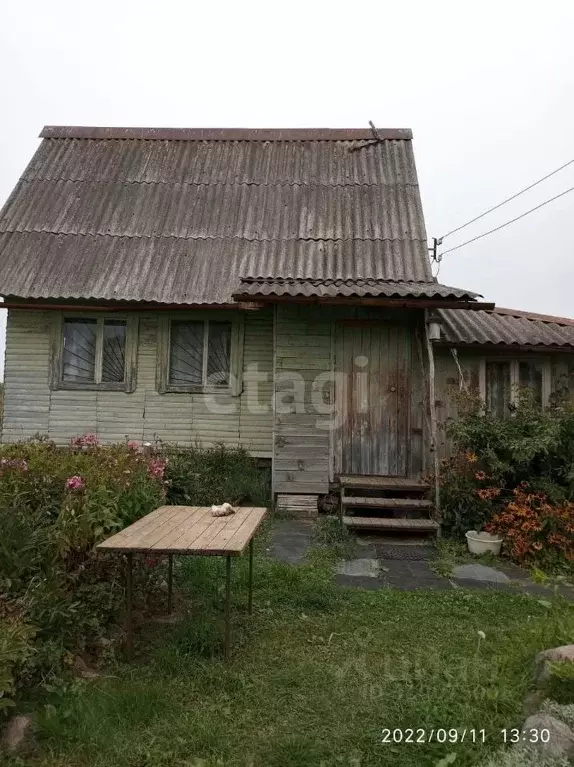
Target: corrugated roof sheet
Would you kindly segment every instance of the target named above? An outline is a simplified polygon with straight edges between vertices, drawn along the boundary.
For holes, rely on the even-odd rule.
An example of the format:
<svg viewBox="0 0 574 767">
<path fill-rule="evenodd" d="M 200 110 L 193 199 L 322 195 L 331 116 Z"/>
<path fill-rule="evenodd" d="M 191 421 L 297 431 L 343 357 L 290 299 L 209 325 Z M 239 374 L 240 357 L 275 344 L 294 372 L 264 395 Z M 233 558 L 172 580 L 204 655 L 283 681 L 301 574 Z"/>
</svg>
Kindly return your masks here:
<svg viewBox="0 0 574 767">
<path fill-rule="evenodd" d="M 328 279 L 324 280 L 278 279 L 242 279 L 238 294 L 248 296 L 264 296 L 341 297 L 359 296 L 364 297 L 417 298 L 433 298 L 467 300 L 474 300 L 478 294 L 436 283 L 396 282 L 377 280 Z"/>
<path fill-rule="evenodd" d="M 507 309 L 495 309 L 491 311 L 473 311 L 450 309 L 440 309 L 443 342 L 459 345 L 472 344 L 514 346 L 545 346 L 574 347 L 574 320 L 565 318 L 552 317 Z"/>
<path fill-rule="evenodd" d="M 425 232 L 418 190 L 415 186 L 335 185 L 231 184 L 184 184 L 124 182 L 24 180 L 19 183 L 9 204 L 0 219 L 0 232 L 56 232 L 61 234 L 100 235 L 111 237 L 172 237 L 189 240 L 238 238 L 246 241 L 259 240 L 287 241 L 302 240 L 356 240 L 425 242 Z"/>
<path fill-rule="evenodd" d="M 59 128 L 45 128 L 45 138 L 0 215 L 0 293 L 27 298 L 82 298 L 198 304 L 229 303 L 239 284 L 239 277 L 281 277 L 308 280 L 362 280 L 432 283 L 425 228 L 409 131 L 378 131 L 384 140 L 374 142 L 372 131 L 338 130 L 144 129 Z"/>
<path fill-rule="evenodd" d="M 260 276 L 273 271 L 279 275 L 294 274 L 304 279 L 308 272 L 323 273 L 326 279 L 346 279 L 354 263 L 359 276 L 376 274 L 378 278 L 402 274 L 404 282 L 409 280 L 410 250 L 408 246 L 400 247 L 397 243 L 355 241 L 331 242 L 303 241 L 245 241 L 237 238 L 196 240 L 162 237 L 145 238 L 65 235 L 19 232 L 0 234 L 0 290 L 3 294 L 31 298 L 83 298 L 191 304 L 229 303 L 239 288 L 241 275 Z"/>
</svg>

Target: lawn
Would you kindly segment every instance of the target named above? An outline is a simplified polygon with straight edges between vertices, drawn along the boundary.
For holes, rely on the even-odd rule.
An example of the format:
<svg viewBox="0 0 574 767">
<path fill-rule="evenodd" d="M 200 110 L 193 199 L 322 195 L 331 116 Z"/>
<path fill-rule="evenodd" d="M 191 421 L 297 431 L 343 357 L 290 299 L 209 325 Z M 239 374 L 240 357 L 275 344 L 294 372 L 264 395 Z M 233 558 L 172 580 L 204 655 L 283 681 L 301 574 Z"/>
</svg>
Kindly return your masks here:
<svg viewBox="0 0 574 767">
<path fill-rule="evenodd" d="M 235 627 L 233 656 L 228 664 L 221 659 L 221 606 L 224 562 L 210 559 L 180 561 L 176 574 L 182 600 L 193 605 L 193 614 L 177 626 L 144 625 L 139 634 L 136 661 L 131 665 L 114 662 L 106 669 L 107 677 L 92 681 L 76 680 L 30 703 L 38 718 L 36 753 L 27 760 L 6 761 L 10 767 L 35 764 L 44 767 L 326 767 L 351 767 L 436 767 L 447 754 L 456 754 L 455 767 L 480 764 L 501 742 L 500 729 L 522 724 L 522 702 L 530 685 L 533 657 L 542 648 L 574 641 L 574 608 L 559 599 L 552 604 L 526 596 L 467 590 L 405 592 L 344 589 L 333 584 L 329 557 L 316 555 L 309 566 L 293 567 L 270 561 L 262 538 L 256 555 L 255 612 L 251 619 L 239 613 Z M 467 729 L 465 743 L 382 744 L 383 729 Z M 246 560 L 235 567 L 237 610 L 243 609 L 246 596 Z M 486 744 L 470 742 L 470 729 L 485 730 Z"/>
</svg>

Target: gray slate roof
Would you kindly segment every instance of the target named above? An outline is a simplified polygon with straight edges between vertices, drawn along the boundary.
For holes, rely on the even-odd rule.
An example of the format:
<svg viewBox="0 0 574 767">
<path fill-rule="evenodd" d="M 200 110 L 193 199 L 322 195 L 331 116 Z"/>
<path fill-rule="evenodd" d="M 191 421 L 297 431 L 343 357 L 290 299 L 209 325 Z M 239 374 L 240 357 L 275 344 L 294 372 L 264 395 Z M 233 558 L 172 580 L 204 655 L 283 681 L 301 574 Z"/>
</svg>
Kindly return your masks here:
<svg viewBox="0 0 574 767">
<path fill-rule="evenodd" d="M 361 297 L 418 298 L 467 300 L 476 298 L 479 294 L 435 283 L 400 282 L 366 279 L 281 279 L 262 278 L 250 279 L 242 278 L 238 294 L 250 297 L 259 296 L 326 297 L 332 298 L 357 296 Z"/>
<path fill-rule="evenodd" d="M 266 290 L 278 280 L 301 280 L 304 291 L 313 286 L 335 295 L 475 296 L 469 292 L 441 288 L 432 277 L 410 131 L 400 130 L 379 131 L 382 140 L 375 141 L 370 130 L 139 129 L 46 127 L 41 134 L 43 141 L 0 214 L 0 294 L 29 298 L 121 300 L 183 304 L 229 304 L 242 280 L 265 279 Z"/>
<path fill-rule="evenodd" d="M 574 319 L 556 317 L 503 308 L 497 308 L 491 311 L 474 311 L 447 309 L 439 310 L 442 324 L 442 340 L 450 345 L 540 346 L 574 348 Z"/>
</svg>

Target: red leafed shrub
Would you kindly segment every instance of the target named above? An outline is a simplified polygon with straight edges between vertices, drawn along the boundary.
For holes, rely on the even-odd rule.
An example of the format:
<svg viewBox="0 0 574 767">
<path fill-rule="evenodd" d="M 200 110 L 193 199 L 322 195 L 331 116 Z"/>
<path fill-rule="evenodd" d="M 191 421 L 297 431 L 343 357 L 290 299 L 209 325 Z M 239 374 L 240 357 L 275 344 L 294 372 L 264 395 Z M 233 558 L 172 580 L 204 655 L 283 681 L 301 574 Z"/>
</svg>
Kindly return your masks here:
<svg viewBox="0 0 574 767">
<path fill-rule="evenodd" d="M 511 557 L 519 562 L 537 561 L 551 563 L 563 561 L 574 562 L 574 503 L 551 504 L 545 495 L 540 493 L 530 493 L 522 487 L 517 487 L 513 492 L 513 498 L 504 509 L 495 514 L 485 528 L 487 532 L 504 535 L 506 551 Z"/>
</svg>

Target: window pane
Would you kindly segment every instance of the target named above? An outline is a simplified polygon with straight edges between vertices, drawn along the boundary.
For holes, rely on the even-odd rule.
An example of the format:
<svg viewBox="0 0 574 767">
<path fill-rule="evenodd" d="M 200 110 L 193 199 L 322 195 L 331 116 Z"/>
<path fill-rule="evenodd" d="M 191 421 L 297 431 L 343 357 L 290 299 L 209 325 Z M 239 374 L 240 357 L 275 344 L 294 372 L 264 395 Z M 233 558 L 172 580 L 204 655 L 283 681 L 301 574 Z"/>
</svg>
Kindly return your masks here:
<svg viewBox="0 0 574 767">
<path fill-rule="evenodd" d="M 519 385 L 522 387 L 527 387 L 533 391 L 535 402 L 542 405 L 542 388 L 543 366 L 541 361 L 530 360 L 519 362 Z"/>
<path fill-rule="evenodd" d="M 102 365 L 102 382 L 123 382 L 125 377 L 125 355 L 126 333 L 126 322 L 122 320 L 105 320 L 103 330 Z"/>
<path fill-rule="evenodd" d="M 494 417 L 503 418 L 509 417 L 510 412 L 509 405 L 511 398 L 510 362 L 490 362 L 486 361 L 486 405 L 488 409 Z"/>
<path fill-rule="evenodd" d="M 230 376 L 231 338 L 231 322 L 209 322 L 208 356 L 207 367 L 208 384 L 213 385 L 228 385 Z"/>
<path fill-rule="evenodd" d="M 97 321 L 93 319 L 86 319 L 82 320 L 64 320 L 64 337 L 63 370 L 62 376 L 64 381 L 89 383 L 95 381 L 95 362 Z"/>
<path fill-rule="evenodd" d="M 199 321 L 171 321 L 169 383 L 177 385 L 194 384 L 202 384 L 203 378 L 204 323 Z"/>
</svg>

